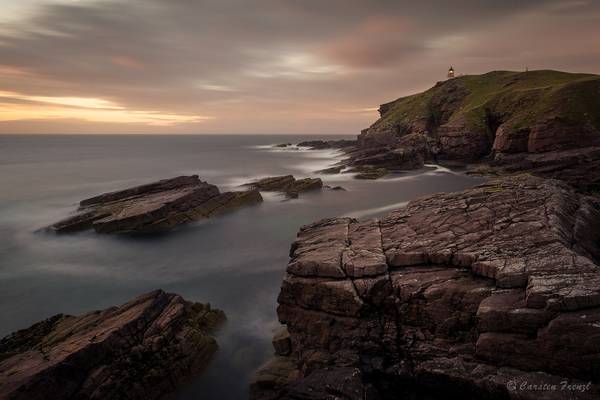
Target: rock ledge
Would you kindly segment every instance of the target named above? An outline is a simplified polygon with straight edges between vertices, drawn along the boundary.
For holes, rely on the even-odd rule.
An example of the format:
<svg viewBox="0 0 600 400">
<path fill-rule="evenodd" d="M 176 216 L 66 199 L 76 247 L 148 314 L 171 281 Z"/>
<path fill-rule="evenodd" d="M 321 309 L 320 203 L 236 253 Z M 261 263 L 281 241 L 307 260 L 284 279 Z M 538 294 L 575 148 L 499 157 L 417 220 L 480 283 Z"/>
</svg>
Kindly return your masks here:
<svg viewBox="0 0 600 400">
<path fill-rule="evenodd" d="M 419 199 L 379 220 L 327 219 L 301 228 L 291 251 L 291 258 L 278 300 L 278 316 L 289 332 L 290 347 L 260 372 L 252 387 L 253 399 L 387 399 L 426 387 L 427 395 L 457 395 L 477 398 L 508 399 L 594 399 L 599 397 L 600 365 L 600 230 L 600 205 L 598 200 L 577 193 L 566 184 L 525 175 L 501 178 L 460 193 L 437 194 Z M 591 385 L 585 392 L 510 391 L 510 382 L 538 384 L 566 381 Z"/>
<path fill-rule="evenodd" d="M 187 302 L 178 295 L 157 290 L 140 296 L 121 306 L 88 313 L 77 317 L 60 314 L 9 335 L 0 341 L 0 399 L 53 399 L 62 398 L 111 399 L 159 399 L 169 395 L 183 382 L 199 372 L 207 365 L 217 348 L 217 344 L 212 335 L 214 331 L 225 319 L 223 312 L 204 304 Z"/>
<path fill-rule="evenodd" d="M 57 233 L 67 233 L 91 228 L 100 233 L 149 233 L 168 230 L 178 225 L 192 221 L 211 217 L 245 205 L 261 202 L 262 198 L 257 190 L 221 193 L 216 186 L 202 181 L 195 175 L 190 176 L 181 176 L 114 192 L 102 194 L 82 201 L 76 215 L 51 225 L 49 229 Z"/>
</svg>

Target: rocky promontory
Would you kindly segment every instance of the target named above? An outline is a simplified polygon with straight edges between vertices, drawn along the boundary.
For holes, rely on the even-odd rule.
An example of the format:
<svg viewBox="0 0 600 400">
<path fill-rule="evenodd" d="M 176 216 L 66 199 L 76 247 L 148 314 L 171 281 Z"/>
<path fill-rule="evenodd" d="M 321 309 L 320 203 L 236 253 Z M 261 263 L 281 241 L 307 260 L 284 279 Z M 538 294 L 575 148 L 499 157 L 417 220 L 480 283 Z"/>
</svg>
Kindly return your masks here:
<svg viewBox="0 0 600 400">
<path fill-rule="evenodd" d="M 426 162 L 477 167 L 485 166 L 497 173 L 528 171 L 540 176 L 564 180 L 586 191 L 600 190 L 599 174 L 587 174 L 600 166 L 600 76 L 542 70 L 523 72 L 495 71 L 480 75 L 467 75 L 440 82 L 425 92 L 400 98 L 380 106 L 380 118 L 371 126 L 360 133 L 356 146 L 344 148 L 348 156 L 345 164 L 358 170 L 380 171 L 370 177 L 377 177 L 389 171 L 421 168 Z"/>
<path fill-rule="evenodd" d="M 258 190 L 252 190 L 221 193 L 217 186 L 201 181 L 197 175 L 181 176 L 93 197 L 81 201 L 77 214 L 50 226 L 49 229 L 58 233 L 73 232 L 92 228 L 98 233 L 148 233 L 167 230 L 184 223 L 210 217 L 247 205 L 261 202 L 262 198 Z"/>
<path fill-rule="evenodd" d="M 382 218 L 362 221 L 348 218 L 327 219 L 302 227 L 291 249 L 291 258 L 278 300 L 278 316 L 287 331 L 274 339 L 278 355 L 259 371 L 251 389 L 253 399 L 396 399 L 417 394 L 435 398 L 536 399 L 595 399 L 599 398 L 600 364 L 600 201 L 575 191 L 563 182 L 524 174 L 496 179 L 463 192 L 435 194 L 418 199 Z"/>
<path fill-rule="evenodd" d="M 218 347 L 213 335 L 214 331 L 225 319 L 223 312 L 202 304 L 189 302 L 177 295 L 158 290 L 140 296 L 123 305 L 89 313 L 79 316 L 57 315 L 14 333 L 0 340 L 0 399 L 161 399 L 170 396 L 179 385 L 200 372 L 209 362 Z"/>
</svg>

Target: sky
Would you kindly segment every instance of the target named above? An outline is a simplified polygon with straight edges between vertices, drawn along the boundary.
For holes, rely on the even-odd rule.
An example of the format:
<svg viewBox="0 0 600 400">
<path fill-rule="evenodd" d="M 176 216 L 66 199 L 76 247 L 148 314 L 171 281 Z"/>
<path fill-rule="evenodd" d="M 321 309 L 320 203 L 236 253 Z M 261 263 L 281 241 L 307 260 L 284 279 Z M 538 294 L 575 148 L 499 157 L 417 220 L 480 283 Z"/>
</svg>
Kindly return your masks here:
<svg viewBox="0 0 600 400">
<path fill-rule="evenodd" d="M 444 1 L 361 0 L 0 0 L 0 133 L 84 133 L 357 134 L 376 120 L 378 105 L 428 88 L 444 78 L 451 64 L 458 74 L 476 74 L 496 70 L 554 69 L 576 72 L 600 73 L 600 0 L 466 0 Z"/>
</svg>

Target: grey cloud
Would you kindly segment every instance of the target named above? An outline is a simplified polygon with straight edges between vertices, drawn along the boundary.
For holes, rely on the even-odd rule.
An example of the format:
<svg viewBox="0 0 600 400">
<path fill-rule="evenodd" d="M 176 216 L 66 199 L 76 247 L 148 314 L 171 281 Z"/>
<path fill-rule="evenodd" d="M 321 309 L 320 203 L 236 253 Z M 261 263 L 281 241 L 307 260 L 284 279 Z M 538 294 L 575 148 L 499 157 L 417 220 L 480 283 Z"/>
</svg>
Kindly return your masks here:
<svg viewBox="0 0 600 400">
<path fill-rule="evenodd" d="M 571 29 L 570 37 L 577 38 L 577 21 L 581 13 L 599 17 L 598 5 L 582 0 L 560 1 L 483 1 L 468 0 L 416 2 L 412 1 L 316 0 L 293 1 L 267 0 L 244 1 L 222 0 L 110 0 L 67 4 L 53 4 L 40 7 L 32 18 L 0 27 L 0 65 L 26 70 L 30 75 L 20 77 L 0 75 L 0 83 L 4 89 L 38 95 L 95 97 L 110 100 L 128 107 L 183 113 L 208 113 L 217 117 L 206 130 L 241 130 L 250 125 L 266 129 L 272 116 L 271 131 L 286 128 L 285 120 L 277 120 L 276 115 L 294 118 L 288 110 L 299 110 L 295 119 L 314 129 L 324 120 L 316 110 L 326 108 L 354 108 L 370 106 L 430 85 L 449 65 L 464 62 L 464 69 L 496 69 L 480 59 L 498 55 L 497 63 L 504 65 L 521 65 L 521 60 L 511 59 L 509 54 L 494 54 L 494 48 L 476 40 L 481 35 L 499 48 L 506 48 L 507 43 L 495 35 L 506 31 L 515 18 L 532 12 L 559 13 L 568 17 L 561 23 Z M 462 47 L 442 49 L 431 48 L 431 42 L 454 36 L 465 36 L 473 41 Z M 336 132 L 354 125 L 354 133 L 373 116 L 360 116 L 353 120 L 322 127 Z M 557 48 L 558 65 L 576 68 L 576 62 L 566 63 Z M 592 66 L 594 57 L 582 57 L 582 68 Z M 304 60 L 294 55 L 309 55 L 315 59 Z M 518 43 L 514 45 L 516 55 L 522 53 Z M 231 90 L 213 90 L 224 86 Z M 546 59 L 537 55 L 540 64 Z M 271 76 L 264 71 L 274 69 Z M 205 129 L 200 125 L 189 129 Z"/>
</svg>

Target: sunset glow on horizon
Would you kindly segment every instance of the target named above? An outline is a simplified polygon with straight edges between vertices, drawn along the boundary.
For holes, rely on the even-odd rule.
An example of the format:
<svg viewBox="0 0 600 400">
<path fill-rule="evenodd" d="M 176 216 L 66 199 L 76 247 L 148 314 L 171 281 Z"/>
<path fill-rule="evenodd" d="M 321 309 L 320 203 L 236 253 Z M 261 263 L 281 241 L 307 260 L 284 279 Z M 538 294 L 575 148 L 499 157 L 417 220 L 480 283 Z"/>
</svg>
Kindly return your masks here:
<svg viewBox="0 0 600 400">
<path fill-rule="evenodd" d="M 455 67 L 457 75 L 483 73 L 493 70 L 555 69 L 576 72 L 600 73 L 600 49 L 596 44 L 599 33 L 600 3 L 588 0 L 508 1 L 485 4 L 473 0 L 435 1 L 424 4 L 386 0 L 373 1 L 345 0 L 294 2 L 290 1 L 258 0 L 252 8 L 242 7 L 239 0 L 190 2 L 179 0 L 83 0 L 27 0 L 20 2 L 0 0 L 3 15 L 0 19 L 0 133 L 266 133 L 357 134 L 377 118 L 377 105 L 426 89 L 443 79 L 450 64 Z"/>
<path fill-rule="evenodd" d="M 129 110 L 110 101 L 96 98 L 70 97 L 30 96 L 12 92 L 0 92 L 0 122 L 7 121 L 32 120 L 40 119 L 44 120 L 65 119 L 73 119 L 91 122 L 107 122 L 125 124 L 143 124 L 151 126 L 167 126 L 184 123 L 198 123 L 212 118 L 208 116 L 201 116 L 172 114 L 155 111 Z M 6 99 L 12 101 L 19 100 L 24 104 L 3 102 Z"/>
</svg>

